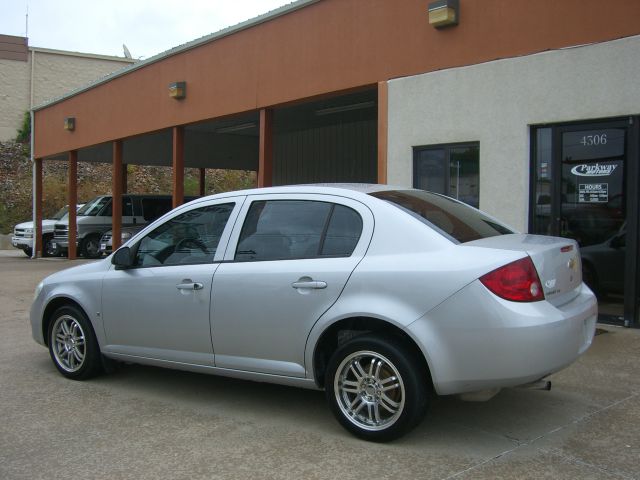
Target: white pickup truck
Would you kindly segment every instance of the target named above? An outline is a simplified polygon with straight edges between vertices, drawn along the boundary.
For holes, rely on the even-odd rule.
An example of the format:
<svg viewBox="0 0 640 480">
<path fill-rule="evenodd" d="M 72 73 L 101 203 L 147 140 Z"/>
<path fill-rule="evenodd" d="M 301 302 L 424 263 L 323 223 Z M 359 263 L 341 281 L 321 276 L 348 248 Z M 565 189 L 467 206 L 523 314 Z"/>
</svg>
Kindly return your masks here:
<svg viewBox="0 0 640 480">
<path fill-rule="evenodd" d="M 60 250 L 55 245 L 52 241 L 54 233 L 54 229 L 55 223 L 61 220 L 66 220 L 68 216 L 68 206 L 64 206 L 49 219 L 42 220 L 43 240 L 43 255 L 48 256 L 56 256 L 60 254 Z M 12 237 L 12 245 L 16 248 L 23 250 L 28 257 L 32 256 L 33 248 L 34 225 L 31 221 L 20 223 L 14 227 L 14 233 Z M 83 205 L 79 204 L 77 210 Z"/>
</svg>

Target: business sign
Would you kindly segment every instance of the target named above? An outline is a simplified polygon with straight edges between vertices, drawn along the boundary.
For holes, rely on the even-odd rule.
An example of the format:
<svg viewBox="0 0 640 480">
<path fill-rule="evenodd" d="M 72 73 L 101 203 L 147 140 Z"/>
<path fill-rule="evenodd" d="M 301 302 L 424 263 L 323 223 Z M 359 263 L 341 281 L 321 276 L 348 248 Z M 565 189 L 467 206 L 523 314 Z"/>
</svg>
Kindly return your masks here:
<svg viewBox="0 0 640 480">
<path fill-rule="evenodd" d="M 596 183 L 594 184 L 579 184 L 578 193 L 578 203 L 607 203 L 609 199 L 608 190 L 608 183 Z"/>
<path fill-rule="evenodd" d="M 592 165 L 588 164 L 577 165 L 571 169 L 571 173 L 577 176 L 595 177 L 600 176 L 608 176 L 612 174 L 617 167 L 617 164 L 599 164 L 597 163 Z"/>
</svg>

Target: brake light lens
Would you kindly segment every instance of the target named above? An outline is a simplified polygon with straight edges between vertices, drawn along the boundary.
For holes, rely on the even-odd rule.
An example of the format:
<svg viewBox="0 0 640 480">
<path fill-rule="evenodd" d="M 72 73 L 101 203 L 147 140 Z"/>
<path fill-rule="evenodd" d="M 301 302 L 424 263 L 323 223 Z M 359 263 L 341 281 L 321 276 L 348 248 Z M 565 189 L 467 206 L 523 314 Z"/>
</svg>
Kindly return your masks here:
<svg viewBox="0 0 640 480">
<path fill-rule="evenodd" d="M 544 295 L 536 269 L 530 257 L 528 256 L 499 268 L 481 277 L 480 280 L 483 284 L 487 288 L 496 295 L 507 300 L 517 302 L 532 302 L 544 300 Z"/>
</svg>

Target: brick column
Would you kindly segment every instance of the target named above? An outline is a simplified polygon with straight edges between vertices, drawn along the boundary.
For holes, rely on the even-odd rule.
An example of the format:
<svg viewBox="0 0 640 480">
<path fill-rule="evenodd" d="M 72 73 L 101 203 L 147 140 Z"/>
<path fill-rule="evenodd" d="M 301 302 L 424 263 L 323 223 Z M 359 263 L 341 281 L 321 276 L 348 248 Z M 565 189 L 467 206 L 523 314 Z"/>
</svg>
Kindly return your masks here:
<svg viewBox="0 0 640 480">
<path fill-rule="evenodd" d="M 77 225 L 76 206 L 78 202 L 77 199 L 77 162 L 78 154 L 77 150 L 71 150 L 68 155 L 68 161 L 69 165 L 68 172 L 68 252 L 68 259 L 76 259 L 78 254 L 76 245 L 77 237 Z"/>
<path fill-rule="evenodd" d="M 259 162 L 257 179 L 258 187 L 265 187 L 272 186 L 273 182 L 273 111 L 270 109 L 260 109 Z"/>
<path fill-rule="evenodd" d="M 184 203 L 184 128 L 180 126 L 173 127 L 173 142 L 172 155 L 173 177 L 173 209 Z"/>
<path fill-rule="evenodd" d="M 120 247 L 121 243 L 122 209 L 123 179 L 123 164 L 122 160 L 123 154 L 123 147 L 122 140 L 117 140 L 113 142 L 112 182 L 112 252 Z"/>
</svg>

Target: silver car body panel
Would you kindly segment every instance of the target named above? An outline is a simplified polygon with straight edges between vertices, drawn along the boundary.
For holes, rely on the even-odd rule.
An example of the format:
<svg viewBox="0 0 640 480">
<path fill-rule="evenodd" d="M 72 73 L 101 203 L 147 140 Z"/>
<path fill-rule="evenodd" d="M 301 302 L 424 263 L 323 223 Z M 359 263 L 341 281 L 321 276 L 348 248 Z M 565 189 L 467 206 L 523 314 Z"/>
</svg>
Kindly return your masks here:
<svg viewBox="0 0 640 480">
<path fill-rule="evenodd" d="M 314 387 L 314 353 L 317 343 L 327 329 L 346 318 L 371 316 L 407 332 L 425 356 L 437 393 L 452 394 L 527 383 L 558 370 L 575 360 L 592 343 L 598 307 L 593 294 L 581 281 L 574 259 L 578 248 L 571 240 L 516 234 L 498 236 L 459 245 L 392 205 L 365 193 L 395 188 L 386 186 L 301 186 L 258 189 L 217 195 L 195 200 L 161 217 L 124 244 L 132 245 L 163 222 L 194 207 L 236 201 L 212 264 L 115 270 L 110 258 L 49 276 L 30 309 L 33 337 L 42 344 L 43 311 L 50 302 L 65 296 L 82 306 L 93 325 L 103 354 L 121 360 L 306 387 Z M 236 246 L 250 201 L 279 198 L 312 199 L 341 203 L 357 210 L 363 218 L 363 232 L 351 257 L 252 262 L 233 262 Z M 527 303 L 509 302 L 494 295 L 477 279 L 486 273 L 528 255 L 532 258 L 549 299 Z M 185 279 L 202 282 L 204 289 L 183 294 L 174 285 Z M 328 283 L 323 289 L 294 288 L 291 284 L 303 278 Z"/>
</svg>

